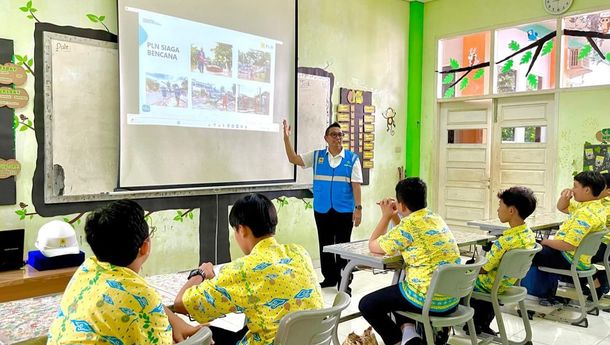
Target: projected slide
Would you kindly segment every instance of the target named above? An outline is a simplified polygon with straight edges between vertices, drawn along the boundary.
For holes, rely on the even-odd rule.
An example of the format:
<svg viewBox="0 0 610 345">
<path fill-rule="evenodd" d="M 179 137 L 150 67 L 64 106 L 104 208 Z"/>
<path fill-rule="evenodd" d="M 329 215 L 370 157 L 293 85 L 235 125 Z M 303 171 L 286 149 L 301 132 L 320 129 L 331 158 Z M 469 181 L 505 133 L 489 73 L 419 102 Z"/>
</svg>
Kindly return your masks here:
<svg viewBox="0 0 610 345">
<path fill-rule="evenodd" d="M 178 18 L 138 9 L 129 8 L 139 14 L 139 112 L 127 114 L 127 124 L 132 125 L 155 125 L 279 132 L 279 123 L 273 121 L 275 71 L 276 63 L 276 47 L 283 42 L 246 33 Z"/>
</svg>

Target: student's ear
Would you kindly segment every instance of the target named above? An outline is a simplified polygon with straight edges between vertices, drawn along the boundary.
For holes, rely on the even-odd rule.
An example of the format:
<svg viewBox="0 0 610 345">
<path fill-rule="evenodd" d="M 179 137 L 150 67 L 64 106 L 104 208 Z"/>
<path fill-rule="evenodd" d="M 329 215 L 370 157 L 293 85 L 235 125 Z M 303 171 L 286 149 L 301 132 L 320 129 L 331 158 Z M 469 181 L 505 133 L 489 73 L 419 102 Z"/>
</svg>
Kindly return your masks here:
<svg viewBox="0 0 610 345">
<path fill-rule="evenodd" d="M 146 239 L 148 240 L 145 240 L 139 250 L 139 255 L 141 256 L 145 256 L 149 254 L 150 254 L 151 248 L 151 243 L 150 239 Z"/>
</svg>

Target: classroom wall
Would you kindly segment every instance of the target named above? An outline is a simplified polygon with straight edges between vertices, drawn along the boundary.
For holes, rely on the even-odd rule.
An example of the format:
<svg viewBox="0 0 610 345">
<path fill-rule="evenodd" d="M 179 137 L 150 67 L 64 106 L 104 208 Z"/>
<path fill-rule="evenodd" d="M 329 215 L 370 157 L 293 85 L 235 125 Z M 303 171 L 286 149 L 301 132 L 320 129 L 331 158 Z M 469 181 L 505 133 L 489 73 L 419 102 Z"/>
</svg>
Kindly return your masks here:
<svg viewBox="0 0 610 345">
<path fill-rule="evenodd" d="M 544 11 L 542 1 L 522 0 L 505 1 L 501 0 L 434 0 L 425 3 L 424 16 L 424 39 L 422 115 L 422 135 L 421 176 L 432 185 L 437 185 L 438 152 L 437 145 L 438 121 L 435 84 L 436 52 L 438 39 L 489 29 L 554 18 Z M 556 191 L 558 195 L 561 190 L 572 185 L 572 172 L 582 168 L 583 145 L 585 141 L 595 143 L 595 133 L 601 129 L 610 127 L 610 97 L 610 86 L 562 91 L 558 92 L 558 116 L 557 129 L 558 141 L 556 171 L 557 180 Z M 576 0 L 569 12 L 592 11 L 610 7 L 608 0 Z M 437 205 L 437 195 L 435 190 L 430 196 L 431 205 Z"/>
<path fill-rule="evenodd" d="M 373 92 L 373 103 L 376 107 L 375 168 L 371 170 L 370 185 L 363 187 L 363 224 L 354 231 L 353 239 L 366 238 L 378 220 L 379 212 L 374 203 L 385 196 L 391 196 L 397 179 L 397 167 L 403 165 L 406 113 L 405 115 L 406 43 L 408 23 L 408 2 L 401 0 L 299 0 L 299 66 L 324 68 L 335 75 L 333 105 L 338 103 L 339 87 L 355 88 Z M 153 252 L 143 269 L 143 274 L 155 274 L 188 269 L 198 265 L 200 242 L 199 228 L 200 210 L 173 209 L 150 213 L 150 222 L 158 228 L 153 243 Z M 87 255 L 92 254 L 84 239 L 84 221 L 87 215 L 75 220 L 80 214 L 68 214 L 51 218 L 42 217 L 37 214 L 32 202 L 32 181 L 36 163 L 37 145 L 33 129 L 19 125 L 15 134 L 17 160 L 22 163 L 22 171 L 17 177 L 17 205 L 0 206 L 0 231 L 21 228 L 26 229 L 26 250 L 33 250 L 39 227 L 52 219 L 74 220 L 73 225 Z M 117 33 L 116 0 L 81 1 L 77 0 L 34 0 L 31 5 L 37 10 L 34 14 L 41 22 L 105 30 L 103 24 L 92 22 L 86 15 L 105 16 L 103 22 L 111 33 Z M 273 200 L 277 208 L 280 222 L 277 228 L 277 237 L 279 241 L 301 243 L 309 250 L 315 261 L 318 257 L 317 237 L 310 199 L 282 198 Z M 0 37 L 14 40 L 16 55 L 33 57 L 34 49 L 33 34 L 35 20 L 20 10 L 28 1 L 0 0 Z M 381 114 L 389 106 L 397 111 L 395 135 L 391 136 L 386 130 L 386 123 Z M 33 100 L 27 107 L 16 111 L 16 116 L 22 114 L 33 121 Z M 30 76 L 24 87 L 33 99 L 34 95 L 34 79 Z M 232 258 L 242 256 L 230 232 Z M 320 133 L 320 145 L 323 146 L 323 133 Z M 231 228 L 217 230 L 231 232 Z"/>
</svg>

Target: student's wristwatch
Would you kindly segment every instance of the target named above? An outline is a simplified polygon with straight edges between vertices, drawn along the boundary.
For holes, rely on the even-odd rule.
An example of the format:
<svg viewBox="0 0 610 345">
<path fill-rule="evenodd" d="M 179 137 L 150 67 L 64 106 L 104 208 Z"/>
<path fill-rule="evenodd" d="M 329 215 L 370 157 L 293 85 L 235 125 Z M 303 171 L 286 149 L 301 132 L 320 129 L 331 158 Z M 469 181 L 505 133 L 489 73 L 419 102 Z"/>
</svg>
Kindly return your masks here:
<svg viewBox="0 0 610 345">
<path fill-rule="evenodd" d="M 193 277 L 197 276 L 201 276 L 203 281 L 204 280 L 206 279 L 206 275 L 204 271 L 199 268 L 196 269 L 192 270 L 189 274 L 187 280 L 189 280 Z"/>
<path fill-rule="evenodd" d="M 356 205 L 355 208 L 357 210 L 362 210 L 362 205 L 358 204 L 360 205 Z"/>
</svg>

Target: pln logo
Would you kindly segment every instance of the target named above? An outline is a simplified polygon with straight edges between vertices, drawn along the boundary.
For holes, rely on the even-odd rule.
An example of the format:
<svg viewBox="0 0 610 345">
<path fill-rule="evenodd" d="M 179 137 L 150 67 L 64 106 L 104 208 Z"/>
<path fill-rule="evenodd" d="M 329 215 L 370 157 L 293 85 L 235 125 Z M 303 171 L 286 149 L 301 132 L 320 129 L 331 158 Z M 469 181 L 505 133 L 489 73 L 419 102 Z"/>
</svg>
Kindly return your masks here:
<svg viewBox="0 0 610 345">
<path fill-rule="evenodd" d="M 599 131 L 596 134 L 596 136 L 597 140 L 601 142 L 610 142 L 610 128 L 606 128 Z"/>
</svg>

